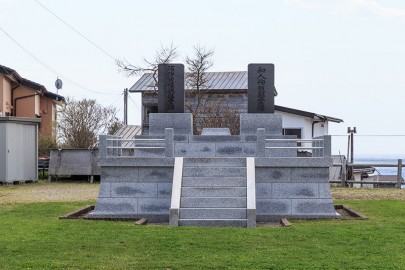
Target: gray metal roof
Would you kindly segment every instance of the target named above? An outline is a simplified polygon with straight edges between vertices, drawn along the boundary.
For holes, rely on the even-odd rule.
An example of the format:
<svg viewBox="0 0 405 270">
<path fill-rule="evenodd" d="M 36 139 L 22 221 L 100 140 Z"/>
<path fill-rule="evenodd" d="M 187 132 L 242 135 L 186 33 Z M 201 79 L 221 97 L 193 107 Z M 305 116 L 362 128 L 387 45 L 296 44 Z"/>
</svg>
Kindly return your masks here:
<svg viewBox="0 0 405 270">
<path fill-rule="evenodd" d="M 208 82 L 206 88 L 212 90 L 227 90 L 231 89 L 235 91 L 236 90 L 247 90 L 247 71 L 239 71 L 237 72 L 206 72 Z M 152 73 L 146 73 L 128 90 L 131 92 L 138 92 L 151 91 L 155 90 L 155 82 L 152 76 Z M 192 90 L 187 87 L 188 83 L 185 83 L 186 87 L 186 90 Z"/>
</svg>

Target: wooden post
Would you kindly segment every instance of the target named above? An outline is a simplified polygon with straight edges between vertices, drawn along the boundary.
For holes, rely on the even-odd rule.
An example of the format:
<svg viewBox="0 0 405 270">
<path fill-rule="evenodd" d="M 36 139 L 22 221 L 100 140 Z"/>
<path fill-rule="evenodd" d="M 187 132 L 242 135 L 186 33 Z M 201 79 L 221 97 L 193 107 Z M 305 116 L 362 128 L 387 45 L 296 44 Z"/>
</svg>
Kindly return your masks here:
<svg viewBox="0 0 405 270">
<path fill-rule="evenodd" d="M 398 164 L 397 179 L 397 184 L 396 186 L 397 188 L 401 188 L 402 180 L 402 159 L 398 159 Z"/>
<path fill-rule="evenodd" d="M 342 166 L 341 183 L 341 187 L 346 187 L 347 175 L 347 160 L 344 158 L 342 161 Z"/>
</svg>

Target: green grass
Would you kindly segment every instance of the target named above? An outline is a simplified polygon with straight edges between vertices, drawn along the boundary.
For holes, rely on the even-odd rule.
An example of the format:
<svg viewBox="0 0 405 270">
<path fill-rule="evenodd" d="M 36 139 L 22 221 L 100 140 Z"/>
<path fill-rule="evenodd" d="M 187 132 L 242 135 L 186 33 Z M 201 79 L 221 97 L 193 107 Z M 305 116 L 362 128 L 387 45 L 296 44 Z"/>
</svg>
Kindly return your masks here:
<svg viewBox="0 0 405 270">
<path fill-rule="evenodd" d="M 243 228 L 206 228 L 155 226 L 137 226 L 130 222 L 71 220 L 58 220 L 59 216 L 77 209 L 87 204 L 78 202 L 64 203 L 0 204 L 0 269 L 405 269 L 405 201 L 339 201 L 369 216 L 369 220 L 318 220 L 314 221 L 292 220 L 293 226 L 288 228 L 276 227 L 247 229 Z"/>
</svg>

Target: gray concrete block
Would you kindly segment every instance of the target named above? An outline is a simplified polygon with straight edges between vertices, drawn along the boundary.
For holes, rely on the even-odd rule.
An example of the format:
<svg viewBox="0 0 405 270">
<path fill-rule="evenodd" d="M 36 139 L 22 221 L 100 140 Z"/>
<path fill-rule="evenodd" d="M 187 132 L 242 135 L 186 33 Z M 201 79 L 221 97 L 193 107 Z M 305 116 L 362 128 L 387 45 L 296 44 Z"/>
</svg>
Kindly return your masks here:
<svg viewBox="0 0 405 270">
<path fill-rule="evenodd" d="M 308 214 L 315 215 L 332 214 L 336 213 L 332 200 L 333 199 L 293 199 L 292 202 L 292 214 L 295 215 Z"/>
<path fill-rule="evenodd" d="M 265 182 L 263 183 L 283 182 L 281 183 L 289 182 L 290 180 L 291 169 L 289 168 L 275 167 L 256 167 L 256 183 Z"/>
<path fill-rule="evenodd" d="M 291 200 L 289 199 L 257 199 L 256 204 L 256 214 L 259 215 L 287 215 L 291 214 L 292 210 Z"/>
<path fill-rule="evenodd" d="M 184 161 L 184 166 L 187 167 L 208 167 L 220 167 L 218 166 L 225 167 L 246 167 L 246 158 L 225 158 L 218 157 L 214 158 L 185 158 Z"/>
<path fill-rule="evenodd" d="M 170 203 L 170 198 L 142 198 L 138 199 L 138 213 L 141 214 L 165 214 L 169 215 Z"/>
<path fill-rule="evenodd" d="M 264 198 L 268 199 L 272 198 L 272 184 L 270 183 L 256 183 L 256 198 L 260 199 Z"/>
<path fill-rule="evenodd" d="M 252 228 L 256 227 L 256 209 L 247 209 L 247 226 L 248 228 Z"/>
<path fill-rule="evenodd" d="M 241 135 L 256 135 L 258 128 L 265 128 L 265 133 L 268 135 L 282 135 L 282 116 L 278 114 L 258 114 L 240 113 L 240 131 Z"/>
<path fill-rule="evenodd" d="M 291 182 L 316 183 L 329 183 L 329 168 L 291 168 Z"/>
<path fill-rule="evenodd" d="M 173 128 L 175 134 L 193 134 L 193 128 L 192 117 L 191 113 L 150 113 L 149 116 L 149 135 L 155 135 L 164 134 L 165 128 Z"/>
<path fill-rule="evenodd" d="M 180 219 L 179 222 L 179 226 L 191 226 L 210 227 L 246 227 L 246 223 L 247 223 L 246 219 Z"/>
<path fill-rule="evenodd" d="M 173 167 L 174 165 L 174 158 L 164 158 L 166 157 L 159 158 L 137 157 L 107 157 L 105 158 L 99 158 L 98 161 L 99 166 L 106 167 L 140 167 L 144 166 L 148 167 Z"/>
<path fill-rule="evenodd" d="M 138 172 L 138 168 L 136 167 L 102 167 L 101 170 L 101 181 L 104 182 L 134 182 L 138 181 L 139 177 Z"/>
<path fill-rule="evenodd" d="M 248 157 L 255 157 L 257 154 L 257 144 L 255 143 L 245 143 L 241 146 L 243 147 L 242 152 L 243 150 L 243 156 Z"/>
<path fill-rule="evenodd" d="M 98 197 L 100 198 L 105 197 L 111 197 L 111 182 L 101 181 L 99 191 Z"/>
<path fill-rule="evenodd" d="M 184 167 L 183 170 L 183 177 L 214 177 L 218 176 L 225 177 L 246 177 L 246 168 L 242 167 Z"/>
<path fill-rule="evenodd" d="M 215 147 L 214 143 L 176 143 L 175 146 L 175 156 L 180 157 L 214 157 L 215 155 Z"/>
<path fill-rule="evenodd" d="M 180 219 L 246 219 L 247 215 L 246 212 L 246 208 L 180 208 Z"/>
<path fill-rule="evenodd" d="M 231 134 L 229 128 L 203 128 L 201 134 L 201 136 L 222 136 L 226 135 L 230 136 Z"/>
<path fill-rule="evenodd" d="M 272 192 L 273 198 L 284 198 L 282 199 L 291 198 L 318 198 L 319 196 L 318 183 L 273 183 L 272 185 L 273 187 Z"/>
<path fill-rule="evenodd" d="M 179 209 L 177 208 L 173 208 L 175 209 L 170 208 L 169 213 L 169 225 L 172 226 L 179 226 Z"/>
<path fill-rule="evenodd" d="M 159 183 L 157 184 L 158 190 L 157 188 L 158 197 L 161 198 L 171 198 L 172 190 L 172 183 Z"/>
<path fill-rule="evenodd" d="M 135 183 L 121 182 L 122 183 L 118 182 L 116 183 L 112 183 L 111 186 L 111 197 L 124 197 L 141 198 L 145 197 L 149 198 L 152 197 L 156 198 L 158 194 L 157 189 L 157 183 L 143 183 L 139 182 Z"/>
<path fill-rule="evenodd" d="M 237 135 L 220 135 L 222 136 L 206 135 L 202 136 L 198 135 L 193 135 L 195 136 L 190 136 L 190 142 L 211 142 L 209 143 L 218 142 L 224 142 L 222 143 L 231 142 L 241 142 L 241 136 Z"/>
<path fill-rule="evenodd" d="M 290 157 L 280 158 L 269 157 L 267 158 L 256 158 L 255 163 L 257 168 L 258 167 L 298 167 L 296 168 L 303 167 L 328 167 L 332 166 L 333 162 L 332 158 L 294 158 Z"/>
<path fill-rule="evenodd" d="M 243 156 L 243 144 L 239 143 L 217 143 L 215 146 L 215 156 L 218 157 L 239 157 Z"/>
<path fill-rule="evenodd" d="M 165 149 L 163 145 L 163 148 L 159 149 L 138 149 L 138 148 L 134 150 L 134 156 L 137 157 L 154 157 L 158 158 L 165 157 Z"/>
<path fill-rule="evenodd" d="M 232 186 L 235 187 L 246 187 L 247 182 L 245 177 L 183 177 L 182 186 L 185 187 L 221 187 L 219 186 L 226 187 Z"/>
<path fill-rule="evenodd" d="M 182 198 L 181 199 L 181 208 L 246 208 L 246 198 L 238 197 L 219 198 L 215 198 L 209 197 L 211 198 L 191 197 L 184 197 Z"/>
<path fill-rule="evenodd" d="M 317 184 L 319 185 L 319 198 L 325 198 L 330 199 L 331 197 L 330 184 L 328 183 L 321 183 Z"/>
<path fill-rule="evenodd" d="M 128 198 L 98 198 L 97 201 L 94 211 L 94 215 L 111 215 L 112 217 L 115 215 L 120 215 L 124 214 L 126 215 L 137 214 L 137 201 L 136 199 Z"/>
<path fill-rule="evenodd" d="M 182 187 L 182 191 L 181 196 L 184 197 L 246 197 L 246 188 L 244 187 Z"/>
<path fill-rule="evenodd" d="M 159 182 L 172 183 L 173 179 L 173 168 L 163 167 L 140 167 L 139 170 L 139 181 L 144 182 Z"/>
</svg>

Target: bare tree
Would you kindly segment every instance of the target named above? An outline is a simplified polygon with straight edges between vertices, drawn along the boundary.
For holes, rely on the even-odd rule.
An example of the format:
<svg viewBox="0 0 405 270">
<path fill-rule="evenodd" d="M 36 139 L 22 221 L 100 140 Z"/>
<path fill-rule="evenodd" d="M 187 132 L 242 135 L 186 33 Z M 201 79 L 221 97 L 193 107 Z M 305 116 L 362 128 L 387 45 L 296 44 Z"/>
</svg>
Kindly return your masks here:
<svg viewBox="0 0 405 270">
<path fill-rule="evenodd" d="M 144 58 L 144 63 L 145 61 L 146 66 L 134 65 L 130 63 L 124 59 L 116 59 L 116 63 L 119 69 L 118 70 L 123 73 L 128 77 L 141 74 L 147 72 L 151 72 L 155 83 L 154 89 L 158 88 L 157 87 L 157 79 L 158 65 L 161 64 L 171 63 L 177 56 L 177 49 L 172 42 L 169 46 L 165 46 L 161 45 L 161 47 L 156 53 L 153 61 L 150 61 Z"/>
<path fill-rule="evenodd" d="M 96 146 L 98 142 L 98 134 L 105 134 L 117 120 L 116 116 L 117 112 L 116 108 L 112 107 L 104 107 L 97 103 L 96 100 L 89 99 L 85 99 L 77 101 L 67 97 L 66 103 L 59 107 L 58 114 L 58 120 L 57 124 L 58 136 L 62 146 L 66 148 L 91 148 Z"/>
<path fill-rule="evenodd" d="M 229 128 L 232 135 L 238 135 L 240 131 L 240 112 L 237 108 L 232 108 L 229 104 L 225 99 L 219 99 L 215 100 L 205 100 L 201 112 L 201 128 Z"/>
<path fill-rule="evenodd" d="M 209 89 L 208 80 L 206 74 L 207 70 L 213 65 L 213 61 L 211 59 L 214 53 L 214 49 L 208 49 L 199 45 L 194 47 L 194 55 L 191 57 L 187 56 L 186 61 L 188 73 L 186 75 L 186 85 L 189 90 L 190 88 L 189 97 L 194 101 L 192 102 L 186 103 L 185 107 L 189 110 L 192 115 L 193 120 L 193 124 L 194 134 L 200 134 L 201 121 L 200 116 L 202 107 L 205 103 L 204 100 Z"/>
</svg>

